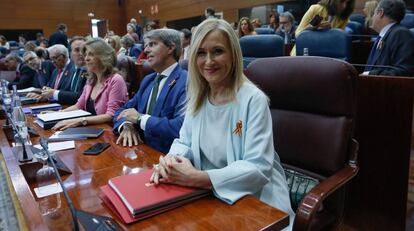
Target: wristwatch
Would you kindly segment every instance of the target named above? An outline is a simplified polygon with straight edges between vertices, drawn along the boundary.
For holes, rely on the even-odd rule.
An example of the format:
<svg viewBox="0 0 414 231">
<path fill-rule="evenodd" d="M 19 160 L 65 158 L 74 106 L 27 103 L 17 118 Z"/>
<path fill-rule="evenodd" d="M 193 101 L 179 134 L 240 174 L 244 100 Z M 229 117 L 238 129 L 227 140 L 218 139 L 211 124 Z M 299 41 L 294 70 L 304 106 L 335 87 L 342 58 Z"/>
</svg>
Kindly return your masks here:
<svg viewBox="0 0 414 231">
<path fill-rule="evenodd" d="M 81 120 L 82 125 L 85 126 L 87 125 L 88 121 L 87 122 L 86 117 L 82 117 Z"/>
</svg>

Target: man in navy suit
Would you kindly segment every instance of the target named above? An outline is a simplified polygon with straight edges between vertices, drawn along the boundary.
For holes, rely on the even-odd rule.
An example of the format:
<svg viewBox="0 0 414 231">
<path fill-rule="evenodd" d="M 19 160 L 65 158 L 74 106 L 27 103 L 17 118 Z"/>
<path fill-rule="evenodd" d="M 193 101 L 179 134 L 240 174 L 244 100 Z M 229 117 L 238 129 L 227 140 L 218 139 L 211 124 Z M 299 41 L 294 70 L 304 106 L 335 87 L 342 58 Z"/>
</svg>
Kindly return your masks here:
<svg viewBox="0 0 414 231">
<path fill-rule="evenodd" d="M 41 61 L 41 59 L 37 56 L 35 52 L 31 51 L 28 51 L 24 53 L 23 57 L 24 61 L 32 70 L 36 71 L 36 73 L 33 79 L 32 87 L 33 85 L 33 87 L 41 89 L 45 86 L 46 86 L 49 81 L 53 71 L 54 71 L 55 67 L 51 61 L 47 60 Z"/>
<path fill-rule="evenodd" d="M 68 51 L 66 47 L 60 44 L 57 44 L 48 48 L 49 54 L 52 61 L 56 68 L 52 73 L 52 75 L 49 81 L 45 87 L 43 87 L 41 95 L 35 94 L 29 96 L 43 102 L 44 102 L 50 99 L 52 100 L 54 95 L 56 91 L 60 90 L 65 91 L 70 91 L 71 83 L 71 79 L 75 72 L 74 62 L 69 59 L 69 55 Z"/>
<path fill-rule="evenodd" d="M 405 3 L 400 0 L 383 0 L 379 2 L 372 19 L 372 29 L 373 29 L 380 34 L 373 46 L 367 62 L 368 65 L 364 73 L 368 73 L 371 75 L 414 76 L 414 35 L 407 29 L 399 24 L 404 17 L 405 13 Z"/>
<path fill-rule="evenodd" d="M 177 63 L 181 54 L 180 33 L 177 31 L 169 29 L 159 29 L 148 32 L 145 36 L 146 45 L 144 50 L 148 57 L 148 63 L 150 67 L 154 69 L 156 73 L 148 75 L 142 81 L 139 89 L 135 96 L 114 114 L 114 133 L 120 134 L 117 143 L 121 143 L 125 146 L 137 145 L 143 137 L 144 143 L 164 153 L 167 153 L 174 139 L 179 136 L 179 131 L 183 122 L 183 118 L 186 86 L 187 72 L 180 67 Z"/>
<path fill-rule="evenodd" d="M 49 44 L 48 44 L 50 47 L 56 44 L 61 44 L 65 46 L 66 47 L 68 47 L 68 39 L 66 34 L 67 32 L 67 26 L 64 24 L 62 23 L 57 25 L 57 31 L 52 34 L 49 38 Z"/>
<path fill-rule="evenodd" d="M 142 51 L 140 45 L 141 44 L 136 44 L 135 41 L 131 36 L 127 34 L 128 35 L 124 35 L 121 40 L 122 45 L 125 47 L 126 51 L 125 55 L 132 57 L 133 57 L 136 59 L 137 59 Z"/>
<path fill-rule="evenodd" d="M 23 62 L 22 58 L 16 53 L 12 53 L 8 55 L 5 58 L 4 64 L 9 71 L 16 71 L 16 79 L 8 84 L 8 88 L 11 89 L 13 85 L 17 85 L 17 89 L 22 89 L 27 88 L 32 86 L 34 75 L 35 77 L 35 71 L 25 64 Z"/>
</svg>

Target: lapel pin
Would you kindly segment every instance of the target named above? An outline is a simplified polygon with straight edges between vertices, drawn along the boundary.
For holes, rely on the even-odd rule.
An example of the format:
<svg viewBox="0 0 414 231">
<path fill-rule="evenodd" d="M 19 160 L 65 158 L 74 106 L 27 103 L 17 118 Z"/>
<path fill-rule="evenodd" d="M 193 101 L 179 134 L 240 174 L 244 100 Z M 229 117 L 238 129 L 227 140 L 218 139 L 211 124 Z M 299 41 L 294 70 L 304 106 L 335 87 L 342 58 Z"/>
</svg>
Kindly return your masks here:
<svg viewBox="0 0 414 231">
<path fill-rule="evenodd" d="M 174 78 L 169 84 L 168 86 L 171 87 L 176 83 L 176 81 Z"/>
<path fill-rule="evenodd" d="M 242 125 L 243 127 L 242 122 L 241 120 L 238 120 L 236 124 L 236 128 L 233 130 L 233 134 L 240 136 L 242 135 Z"/>
</svg>

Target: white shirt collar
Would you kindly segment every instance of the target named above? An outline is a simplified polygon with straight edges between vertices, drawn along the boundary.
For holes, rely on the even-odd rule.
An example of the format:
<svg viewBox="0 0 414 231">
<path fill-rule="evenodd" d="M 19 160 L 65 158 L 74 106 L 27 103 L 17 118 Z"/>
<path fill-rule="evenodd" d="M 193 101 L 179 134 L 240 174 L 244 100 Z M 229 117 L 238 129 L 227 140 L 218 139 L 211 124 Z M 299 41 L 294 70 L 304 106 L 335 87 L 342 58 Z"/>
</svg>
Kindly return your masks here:
<svg viewBox="0 0 414 231">
<path fill-rule="evenodd" d="M 171 76 L 170 75 L 178 64 L 176 61 L 175 63 L 171 65 L 167 68 L 161 72 L 161 74 L 167 77 Z"/>
<path fill-rule="evenodd" d="M 381 37 L 381 41 L 382 39 L 388 31 L 395 23 L 391 23 L 389 24 L 384 27 L 383 28 L 380 32 L 379 35 Z"/>
</svg>

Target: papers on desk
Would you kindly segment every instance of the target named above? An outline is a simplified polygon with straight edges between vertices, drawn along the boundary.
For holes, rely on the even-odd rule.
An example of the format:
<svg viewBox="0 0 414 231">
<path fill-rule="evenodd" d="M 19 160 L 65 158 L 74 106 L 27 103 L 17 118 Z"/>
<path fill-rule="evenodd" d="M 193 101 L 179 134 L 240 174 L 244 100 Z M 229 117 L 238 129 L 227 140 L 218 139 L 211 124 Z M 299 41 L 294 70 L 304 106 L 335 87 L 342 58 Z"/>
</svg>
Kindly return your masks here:
<svg viewBox="0 0 414 231">
<path fill-rule="evenodd" d="M 58 151 L 72 149 L 76 148 L 75 147 L 75 141 L 71 140 L 71 141 L 58 142 L 48 143 L 48 147 L 49 151 L 53 152 Z M 39 143 L 38 145 L 34 145 L 34 147 L 39 149 L 43 149 Z"/>
<path fill-rule="evenodd" d="M 40 114 L 37 116 L 37 120 L 35 122 L 41 127 L 45 129 L 49 129 L 51 128 L 57 123 L 62 120 L 69 119 L 77 118 L 91 115 L 91 113 L 86 111 L 80 110 L 74 110 L 76 111 L 59 112 Z"/>
<path fill-rule="evenodd" d="M 18 90 L 16 91 L 20 94 L 27 93 L 30 93 L 36 91 L 40 91 L 40 89 L 34 87 L 31 87 L 27 88 Z"/>
<path fill-rule="evenodd" d="M 36 194 L 37 198 L 41 198 L 58 193 L 59 193 L 63 191 L 61 186 L 60 183 L 54 183 L 52 184 L 36 188 L 34 188 L 34 190 Z"/>
</svg>

